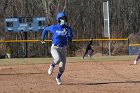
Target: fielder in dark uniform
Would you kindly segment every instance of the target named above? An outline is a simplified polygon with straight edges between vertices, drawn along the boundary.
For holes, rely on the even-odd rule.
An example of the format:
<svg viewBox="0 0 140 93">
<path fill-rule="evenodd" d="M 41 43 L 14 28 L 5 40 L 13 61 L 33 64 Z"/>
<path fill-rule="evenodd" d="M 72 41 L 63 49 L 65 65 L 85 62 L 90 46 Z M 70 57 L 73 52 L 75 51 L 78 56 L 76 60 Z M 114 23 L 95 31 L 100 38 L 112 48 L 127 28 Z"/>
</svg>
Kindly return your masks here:
<svg viewBox="0 0 140 93">
<path fill-rule="evenodd" d="M 86 51 L 85 51 L 83 56 L 82 59 L 84 59 L 84 58 L 89 51 L 89 55 L 87 55 L 91 58 L 93 55 L 93 53 L 94 51 L 92 47 L 94 47 L 92 45 L 93 39 L 92 37 L 86 47 Z"/>
</svg>

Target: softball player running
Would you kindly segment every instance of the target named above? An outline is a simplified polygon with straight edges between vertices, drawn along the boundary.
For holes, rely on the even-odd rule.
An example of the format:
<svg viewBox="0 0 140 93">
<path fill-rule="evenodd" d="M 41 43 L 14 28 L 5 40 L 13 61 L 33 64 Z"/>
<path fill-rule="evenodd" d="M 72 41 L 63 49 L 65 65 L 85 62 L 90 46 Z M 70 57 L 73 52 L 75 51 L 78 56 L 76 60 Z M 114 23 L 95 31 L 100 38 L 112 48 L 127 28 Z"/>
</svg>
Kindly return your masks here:
<svg viewBox="0 0 140 93">
<path fill-rule="evenodd" d="M 42 33 L 42 43 L 45 43 L 44 40 L 46 32 L 48 32 L 48 31 L 53 34 L 52 39 L 51 53 L 54 60 L 53 61 L 48 70 L 48 74 L 51 75 L 56 64 L 59 64 L 59 69 L 58 73 L 56 77 L 56 81 L 58 85 L 61 85 L 62 84 L 61 77 L 65 69 L 66 61 L 66 48 L 67 42 L 71 42 L 72 40 L 73 35 L 72 34 L 72 30 L 67 24 L 67 17 L 65 13 L 63 12 L 59 12 L 57 15 L 56 20 L 58 23 L 59 24 L 49 26 L 44 29 Z"/>
</svg>

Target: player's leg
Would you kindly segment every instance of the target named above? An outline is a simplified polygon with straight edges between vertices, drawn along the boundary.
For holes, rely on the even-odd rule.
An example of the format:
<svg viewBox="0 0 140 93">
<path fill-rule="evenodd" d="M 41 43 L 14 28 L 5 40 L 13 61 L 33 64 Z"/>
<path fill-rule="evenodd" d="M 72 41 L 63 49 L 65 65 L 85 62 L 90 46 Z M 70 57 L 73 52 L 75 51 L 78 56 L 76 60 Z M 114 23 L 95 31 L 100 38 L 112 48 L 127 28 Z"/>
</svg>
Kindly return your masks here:
<svg viewBox="0 0 140 93">
<path fill-rule="evenodd" d="M 92 49 L 90 49 L 89 56 L 90 58 L 94 56 L 93 55 L 94 50 Z"/>
<path fill-rule="evenodd" d="M 85 53 L 83 55 L 82 59 L 84 59 L 84 58 L 88 52 L 88 49 L 86 49 Z"/>
<path fill-rule="evenodd" d="M 60 58 L 61 60 L 59 64 L 59 69 L 56 79 L 58 85 L 62 84 L 61 77 L 64 72 L 66 63 L 66 47 L 62 47 L 64 48 L 61 48 L 60 54 Z"/>
<path fill-rule="evenodd" d="M 7 54 L 7 58 L 10 59 L 11 59 L 11 55 L 9 53 L 5 53 Z"/>
<path fill-rule="evenodd" d="M 51 46 L 51 53 L 54 60 L 53 60 L 52 64 L 51 64 L 49 69 L 48 70 L 48 74 L 51 75 L 55 66 L 59 61 L 60 63 L 60 58 L 58 50 L 58 47 L 56 46 Z"/>
<path fill-rule="evenodd" d="M 134 62 L 134 64 L 138 64 L 137 63 L 140 58 L 140 53 Z"/>
</svg>

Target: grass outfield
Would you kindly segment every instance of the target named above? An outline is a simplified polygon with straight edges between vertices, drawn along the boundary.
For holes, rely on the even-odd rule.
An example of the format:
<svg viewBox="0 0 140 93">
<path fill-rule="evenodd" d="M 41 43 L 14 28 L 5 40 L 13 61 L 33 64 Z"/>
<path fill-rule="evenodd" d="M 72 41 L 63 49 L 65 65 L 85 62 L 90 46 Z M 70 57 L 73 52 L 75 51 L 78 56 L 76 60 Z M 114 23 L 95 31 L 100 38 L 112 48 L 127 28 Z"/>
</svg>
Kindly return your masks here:
<svg viewBox="0 0 140 93">
<path fill-rule="evenodd" d="M 137 55 L 133 56 L 97 56 L 96 58 L 96 56 L 92 59 L 91 59 L 87 57 L 86 56 L 84 60 L 82 60 L 81 57 L 67 57 L 67 62 L 102 62 L 117 61 L 134 61 L 136 59 Z M 29 64 L 44 64 L 52 62 L 52 58 L 15 58 L 11 59 L 0 59 L 0 65 L 14 65 Z"/>
</svg>

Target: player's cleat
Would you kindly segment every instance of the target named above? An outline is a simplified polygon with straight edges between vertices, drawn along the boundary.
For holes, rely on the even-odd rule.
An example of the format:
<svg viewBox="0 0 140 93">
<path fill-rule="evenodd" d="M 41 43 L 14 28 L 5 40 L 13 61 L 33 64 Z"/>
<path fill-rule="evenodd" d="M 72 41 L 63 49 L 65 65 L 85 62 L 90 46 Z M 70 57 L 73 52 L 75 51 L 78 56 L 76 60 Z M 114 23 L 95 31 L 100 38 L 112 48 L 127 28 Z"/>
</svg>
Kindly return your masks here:
<svg viewBox="0 0 140 93">
<path fill-rule="evenodd" d="M 51 65 L 50 66 L 48 70 L 48 74 L 51 75 L 52 75 L 54 67 Z"/>
<path fill-rule="evenodd" d="M 84 60 L 83 56 L 81 59 Z"/>
<path fill-rule="evenodd" d="M 92 56 L 89 58 L 93 59 L 95 57 Z"/>
<path fill-rule="evenodd" d="M 91 57 L 89 54 L 88 57 Z"/>
<path fill-rule="evenodd" d="M 62 83 L 61 79 L 56 77 L 56 81 L 58 85 L 61 85 Z"/>
<path fill-rule="evenodd" d="M 138 64 L 137 63 L 136 59 L 134 62 L 134 65 Z"/>
</svg>

